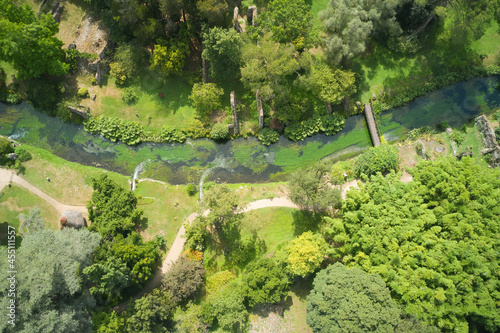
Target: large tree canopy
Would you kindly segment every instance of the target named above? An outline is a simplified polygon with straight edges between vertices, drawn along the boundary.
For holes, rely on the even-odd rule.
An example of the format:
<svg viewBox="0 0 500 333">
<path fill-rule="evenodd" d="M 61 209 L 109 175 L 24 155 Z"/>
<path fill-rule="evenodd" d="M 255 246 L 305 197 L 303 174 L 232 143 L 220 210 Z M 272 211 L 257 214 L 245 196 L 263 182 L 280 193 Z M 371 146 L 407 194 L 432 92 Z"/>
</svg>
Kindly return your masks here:
<svg viewBox="0 0 500 333">
<path fill-rule="evenodd" d="M 91 332 L 90 310 L 95 306 L 95 302 L 86 288 L 88 287 L 82 274 L 82 269 L 91 264 L 92 254 L 102 238 L 99 234 L 83 230 L 66 229 L 61 231 L 49 230 L 43 230 L 26 235 L 15 255 L 15 294 L 16 308 L 15 327 L 10 326 L 7 322 L 8 306 L 12 297 L 7 295 L 9 291 L 10 283 L 8 271 L 12 270 L 7 265 L 7 254 L 3 250 L 4 258 L 0 264 L 0 314 L 4 319 L 0 321 L 0 331 L 4 331 L 9 326 L 8 332 Z"/>
<path fill-rule="evenodd" d="M 357 265 L 367 272 L 379 274 L 386 282 L 396 300 L 403 305 L 407 313 L 413 313 L 428 323 L 439 327 L 446 332 L 467 332 L 471 329 L 481 331 L 496 332 L 500 326 L 500 295 L 498 288 L 500 273 L 498 264 L 500 257 L 500 186 L 499 171 L 475 164 L 474 160 L 466 158 L 459 162 L 451 158 L 422 163 L 412 170 L 414 180 L 407 184 L 401 183 L 399 174 L 391 174 L 386 177 L 376 176 L 362 188 L 349 191 L 344 206 L 344 225 L 336 225 L 338 240 L 345 240 L 344 245 L 337 249 L 347 265 Z"/>
<path fill-rule="evenodd" d="M 64 53 L 61 47 L 64 44 L 54 36 L 58 31 L 58 25 L 52 18 L 50 14 L 42 15 L 37 19 L 29 4 L 17 6 L 13 4 L 12 0 L 0 0 L 0 60 L 12 63 L 13 67 L 17 70 L 19 78 L 36 78 L 46 73 L 57 76 L 67 74 L 69 66 L 64 63 Z"/>
<path fill-rule="evenodd" d="M 399 321 L 400 311 L 395 303 L 391 298 L 390 292 L 381 278 L 375 274 L 368 274 L 356 268 L 349 269 L 340 263 L 336 263 L 318 273 L 314 281 L 314 287 L 307 299 L 307 322 L 314 332 L 329 332 L 334 333 L 349 332 L 353 333 L 370 332 L 390 333 L 394 331 Z"/>
<path fill-rule="evenodd" d="M 325 46 L 324 50 L 328 60 L 333 64 L 338 64 L 345 60 L 351 59 L 361 54 L 365 51 L 370 38 L 377 36 L 388 35 L 397 35 L 400 31 L 399 25 L 395 19 L 395 2 L 382 0 L 331 0 L 325 10 L 318 14 L 323 24 L 326 33 Z"/>
<path fill-rule="evenodd" d="M 243 42 L 241 35 L 233 29 L 226 29 L 215 27 L 202 34 L 204 47 L 203 52 L 203 56 L 210 62 L 210 74 L 215 80 L 220 82 L 238 79 L 240 75 L 241 58 Z"/>
</svg>

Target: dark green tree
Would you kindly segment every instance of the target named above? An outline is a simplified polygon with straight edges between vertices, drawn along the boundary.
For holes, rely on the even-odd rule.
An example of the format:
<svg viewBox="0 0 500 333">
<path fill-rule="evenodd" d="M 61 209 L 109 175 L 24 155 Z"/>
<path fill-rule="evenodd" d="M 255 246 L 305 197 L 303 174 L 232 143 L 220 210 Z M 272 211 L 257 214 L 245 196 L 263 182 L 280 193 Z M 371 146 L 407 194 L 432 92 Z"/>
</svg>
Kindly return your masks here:
<svg viewBox="0 0 500 333">
<path fill-rule="evenodd" d="M 315 212 L 327 212 L 332 208 L 336 208 L 340 207 L 341 201 L 340 189 L 331 187 L 328 177 L 331 167 L 326 161 L 321 161 L 311 166 L 295 172 L 290 175 L 288 186 L 290 193 L 289 198 L 295 203 L 305 209 L 309 209 Z"/>
<path fill-rule="evenodd" d="M 210 75 L 215 81 L 222 82 L 230 80 L 237 80 L 240 76 L 240 69 L 242 62 L 242 52 L 243 44 L 241 34 L 232 29 L 227 29 L 215 27 L 202 34 L 204 48 L 202 54 L 210 64 Z"/>
<path fill-rule="evenodd" d="M 394 332 L 399 321 L 401 313 L 396 304 L 391 298 L 390 292 L 381 278 L 375 274 L 370 275 L 357 268 L 348 269 L 339 262 L 319 272 L 313 282 L 313 289 L 307 298 L 307 324 L 316 332 L 330 332 L 334 333 L 349 332 L 372 332 L 389 333 Z"/>
<path fill-rule="evenodd" d="M 242 292 L 245 298 L 245 303 L 250 307 L 264 303 L 277 303 L 281 301 L 282 297 L 287 295 L 290 287 L 290 279 L 284 266 L 277 263 L 273 260 L 268 258 L 262 258 L 247 266 L 247 272 L 243 275 L 242 288 Z"/>
<path fill-rule="evenodd" d="M 137 209 L 137 199 L 131 191 L 124 189 L 111 179 L 105 173 L 98 178 L 93 178 L 92 181 L 93 192 L 91 200 L 88 202 L 87 207 L 89 214 L 89 218 L 92 223 L 89 227 L 89 230 L 96 231 L 104 237 L 112 237 L 119 234 L 126 235 L 135 229 L 135 226 L 142 214 L 142 210 Z"/>
<path fill-rule="evenodd" d="M 130 317 L 126 321 L 129 332 L 140 333 L 164 333 L 169 332 L 170 321 L 173 315 L 172 311 L 174 307 L 169 294 L 164 291 L 160 291 L 156 289 L 151 293 L 135 301 L 132 308 Z"/>
<path fill-rule="evenodd" d="M 228 18 L 229 8 L 228 4 L 226 0 L 199 0 L 196 2 L 198 11 L 203 18 L 212 26 L 224 26 Z"/>
<path fill-rule="evenodd" d="M 113 63 L 111 63 L 111 75 L 115 76 L 117 84 L 124 84 L 131 79 L 138 76 L 141 70 L 145 67 L 145 63 L 148 58 L 148 54 L 147 51 L 134 44 L 122 44 L 117 48 L 113 57 Z"/>
<path fill-rule="evenodd" d="M 90 289 L 91 294 L 99 300 L 107 302 L 111 302 L 114 300 L 120 300 L 121 298 L 120 292 L 131 284 L 130 270 L 127 266 L 121 259 L 114 257 L 108 257 L 105 262 L 99 262 L 85 268 L 82 272 L 95 284 Z"/>
<path fill-rule="evenodd" d="M 18 6 L 14 4 L 12 0 L 2 0 L 0 3 L 0 60 L 11 63 L 18 72 L 18 77 L 26 79 L 39 77 L 43 74 L 47 74 L 59 76 L 67 74 L 69 67 L 64 61 L 64 52 L 62 48 L 63 43 L 55 37 L 58 31 L 58 25 L 52 18 L 50 14 L 41 15 L 38 19 L 29 5 L 25 4 Z"/>
<path fill-rule="evenodd" d="M 248 319 L 248 313 L 244 304 L 244 298 L 241 292 L 241 287 L 234 283 L 230 283 L 223 288 L 220 292 L 208 298 L 208 300 L 211 306 L 211 311 L 210 311 L 217 321 L 219 325 L 224 331 L 235 332 L 242 330 L 245 326 Z"/>
<path fill-rule="evenodd" d="M 171 294 L 171 299 L 174 303 L 178 303 L 194 296 L 197 292 L 203 282 L 204 272 L 203 265 L 199 262 L 191 261 L 182 255 L 170 268 L 166 275 L 163 277 L 162 286 Z"/>
</svg>

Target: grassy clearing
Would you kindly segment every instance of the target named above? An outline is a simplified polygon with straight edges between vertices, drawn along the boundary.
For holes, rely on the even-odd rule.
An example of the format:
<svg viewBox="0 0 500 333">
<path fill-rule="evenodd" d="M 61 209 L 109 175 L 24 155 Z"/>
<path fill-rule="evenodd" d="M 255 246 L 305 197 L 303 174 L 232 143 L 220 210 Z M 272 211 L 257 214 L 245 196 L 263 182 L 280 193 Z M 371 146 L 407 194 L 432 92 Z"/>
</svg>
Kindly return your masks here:
<svg viewBox="0 0 500 333">
<path fill-rule="evenodd" d="M 289 208 L 263 208 L 246 213 L 242 223 L 242 236 L 249 236 L 254 232 L 256 232 L 259 238 L 265 242 L 266 246 L 266 254 L 275 253 L 278 245 L 284 242 L 292 240 L 294 237 L 294 218 L 293 213 L 298 211 L 297 209 Z"/>
<path fill-rule="evenodd" d="M 496 21 L 492 21 L 491 26 L 486 30 L 484 35 L 479 39 L 472 43 L 472 49 L 481 55 L 485 56 L 483 60 L 484 65 L 498 65 L 500 60 L 500 53 L 499 49 L 500 41 L 500 26 Z"/>
<path fill-rule="evenodd" d="M 137 206 L 143 209 L 144 213 L 140 228 L 145 239 L 149 239 L 158 234 L 163 234 L 167 241 L 167 246 L 171 246 L 175 238 L 180 227 L 191 213 L 197 212 L 199 206 L 197 202 L 198 196 L 189 196 L 184 185 L 175 186 L 171 185 L 165 185 L 160 183 L 148 181 L 144 181 L 139 183 L 136 188 L 135 195 L 145 197 L 152 197 L 155 199 L 153 203 Z"/>
<path fill-rule="evenodd" d="M 271 199 L 277 197 L 282 197 L 287 195 L 287 184 L 284 182 L 275 182 L 277 183 L 254 184 L 228 184 L 228 186 L 239 198 L 239 202 L 242 204 L 250 203 L 256 200 L 265 199 Z"/>
<path fill-rule="evenodd" d="M 70 205 L 85 205 L 90 198 L 92 193 L 91 182 L 91 177 L 97 177 L 105 173 L 112 179 L 125 188 L 129 188 L 127 177 L 116 173 L 97 168 L 90 167 L 67 161 L 52 154 L 46 150 L 27 145 L 22 145 L 33 155 L 33 159 L 25 163 L 26 171 L 22 177 L 41 190 L 62 203 Z M 50 177 L 50 183 L 46 180 Z"/>
<path fill-rule="evenodd" d="M 17 72 L 12 66 L 10 63 L 2 61 L 0 61 L 0 68 L 1 68 L 5 71 L 6 77 L 6 82 L 5 82 L 7 86 L 13 83 L 14 77 L 16 76 Z"/>
<path fill-rule="evenodd" d="M 329 0 L 312 0 L 311 3 L 310 12 L 313 18 L 313 27 L 316 28 L 320 28 L 321 26 L 321 22 L 319 19 L 318 15 L 320 11 L 325 10 L 329 2 Z"/>
<path fill-rule="evenodd" d="M 17 232 L 19 227 L 19 220 L 18 216 L 22 213 L 27 214 L 30 208 L 36 207 L 40 208 L 42 217 L 43 217 L 46 223 L 46 227 L 52 229 L 58 229 L 59 212 L 51 205 L 41 198 L 20 186 L 14 184 L 9 188 L 7 185 L 0 193 L 0 215 L 2 220 L 0 222 L 8 222 L 10 225 L 15 227 Z"/>
</svg>

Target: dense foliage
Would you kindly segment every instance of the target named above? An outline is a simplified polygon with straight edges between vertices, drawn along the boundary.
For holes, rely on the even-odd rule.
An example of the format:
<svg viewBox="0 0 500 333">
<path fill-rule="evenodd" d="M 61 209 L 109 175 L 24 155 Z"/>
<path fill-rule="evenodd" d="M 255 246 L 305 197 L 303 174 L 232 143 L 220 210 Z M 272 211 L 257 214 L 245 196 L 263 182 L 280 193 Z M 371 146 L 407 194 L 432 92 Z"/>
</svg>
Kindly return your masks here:
<svg viewBox="0 0 500 333">
<path fill-rule="evenodd" d="M 297 141 L 304 140 L 306 137 L 323 132 L 325 135 L 332 136 L 343 129 L 345 124 L 345 118 L 336 113 L 331 115 L 318 116 L 314 116 L 304 121 L 294 123 L 290 125 L 285 128 L 284 136 L 293 141 Z"/>
<path fill-rule="evenodd" d="M 11 0 L 1 0 L 0 5 L 0 60 L 11 63 L 18 72 L 18 77 L 26 79 L 33 78 L 37 78 L 46 73 L 57 76 L 67 74 L 69 66 L 63 62 L 65 54 L 62 48 L 63 43 L 54 36 L 59 30 L 58 24 L 52 19 L 50 14 L 39 15 L 38 19 L 29 4 L 17 5 Z"/>
<path fill-rule="evenodd" d="M 268 258 L 262 258 L 247 266 L 247 272 L 243 276 L 242 285 L 243 283 L 242 292 L 245 297 L 245 303 L 250 307 L 263 303 L 277 303 L 281 301 L 282 297 L 287 295 L 290 285 L 290 279 L 286 271 L 284 266 L 277 263 L 273 260 Z"/>
<path fill-rule="evenodd" d="M 219 82 L 238 79 L 240 75 L 241 58 L 243 42 L 241 35 L 233 29 L 226 29 L 215 27 L 202 34 L 204 48 L 203 51 L 203 55 L 210 64 L 210 76 Z"/>
<path fill-rule="evenodd" d="M 359 178 L 362 174 L 369 175 L 374 175 L 379 172 L 383 173 L 384 172 L 392 170 L 397 170 L 399 163 L 399 152 L 397 147 L 384 144 L 381 145 L 376 147 L 373 147 L 364 152 L 358 159 L 355 169 L 355 175 Z"/>
<path fill-rule="evenodd" d="M 85 130 L 92 134 L 99 134 L 109 139 L 114 142 L 121 141 L 129 145 L 136 145 L 142 142 L 143 138 L 145 135 L 142 126 L 135 122 L 123 120 L 119 118 L 105 117 L 107 116 L 102 116 L 98 117 L 90 117 L 85 124 Z"/>
<path fill-rule="evenodd" d="M 88 291 L 88 283 L 82 275 L 82 269 L 91 264 L 92 254 L 102 238 L 98 234 L 83 230 L 66 229 L 61 231 L 51 230 L 43 230 L 26 235 L 16 252 L 15 265 L 17 272 L 15 276 L 15 327 L 7 323 L 11 296 L 7 297 L 11 280 L 6 278 L 10 277 L 8 265 L 6 248 L 2 246 L 2 252 L 7 260 L 2 260 L 0 264 L 0 302 L 1 306 L 0 313 L 4 319 L 0 321 L 0 330 L 10 332 L 91 332 L 90 312 L 95 305 L 95 301 Z"/>
<path fill-rule="evenodd" d="M 414 181 L 404 185 L 399 179 L 400 175 L 374 176 L 363 188 L 349 191 L 344 206 L 344 222 L 337 221 L 336 238 L 342 246 L 337 249 L 347 265 L 355 265 L 370 273 L 378 273 L 389 287 L 395 300 L 404 306 L 406 312 L 415 314 L 426 322 L 434 325 L 447 332 L 467 332 L 471 330 L 495 332 L 500 325 L 498 284 L 499 279 L 498 260 L 500 209 L 500 187 L 499 172 L 477 164 L 471 158 L 464 158 L 459 162 L 450 158 L 421 163 L 412 170 Z"/>
<path fill-rule="evenodd" d="M 209 83 L 201 84 L 196 83 L 193 87 L 191 95 L 189 97 L 193 102 L 194 107 L 201 118 L 205 119 L 209 117 L 211 112 L 216 110 L 221 107 L 221 99 L 224 92 L 222 88 L 213 83 Z"/>
<path fill-rule="evenodd" d="M 327 177 L 329 173 L 331 166 L 328 162 L 322 161 L 305 168 L 297 171 L 291 174 L 289 178 L 288 188 L 290 193 L 289 196 L 292 201 L 304 209 L 309 209 L 318 212 L 327 212 L 334 208 L 339 208 L 341 202 L 340 189 L 332 187 Z"/>
<path fill-rule="evenodd" d="M 349 332 L 372 332 L 389 333 L 394 332 L 399 320 L 400 312 L 383 280 L 377 274 L 368 274 L 357 268 L 348 269 L 340 263 L 336 263 L 318 273 L 314 280 L 314 287 L 307 299 L 307 322 L 314 332 L 330 332 L 334 333 Z"/>
<path fill-rule="evenodd" d="M 273 143 L 277 142 L 279 139 L 279 133 L 269 128 L 263 128 L 263 129 L 259 131 L 258 138 L 260 142 L 264 145 L 268 146 Z"/>
<path fill-rule="evenodd" d="M 310 231 L 308 231 L 303 233 L 298 237 L 289 242 L 281 251 L 282 252 L 277 255 L 279 260 L 286 264 L 288 269 L 292 275 L 304 277 L 316 271 L 320 266 L 324 259 L 324 256 L 327 250 L 327 244 L 321 234 L 314 234 Z"/>
<path fill-rule="evenodd" d="M 197 292 L 203 281 L 204 271 L 202 263 L 188 260 L 185 256 L 181 256 L 170 268 L 166 275 L 164 277 L 162 283 L 163 286 L 170 295 L 173 302 L 178 303 L 196 295 Z"/>
<path fill-rule="evenodd" d="M 227 125 L 222 123 L 218 123 L 213 126 L 210 132 L 210 137 L 215 140 L 223 140 L 228 138 L 229 136 L 229 129 Z"/>
</svg>

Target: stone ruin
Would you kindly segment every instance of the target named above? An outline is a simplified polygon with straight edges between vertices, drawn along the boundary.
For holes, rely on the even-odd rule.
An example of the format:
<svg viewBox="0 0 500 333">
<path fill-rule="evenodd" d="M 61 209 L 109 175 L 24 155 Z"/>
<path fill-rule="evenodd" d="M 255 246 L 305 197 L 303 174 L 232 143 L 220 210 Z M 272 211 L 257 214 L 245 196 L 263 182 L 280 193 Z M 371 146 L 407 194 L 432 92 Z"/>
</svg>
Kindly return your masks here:
<svg viewBox="0 0 500 333">
<path fill-rule="evenodd" d="M 492 167 L 500 167 L 500 147 L 497 142 L 495 133 L 489 121 L 485 115 L 481 115 L 476 118 L 475 121 L 478 128 L 482 135 L 483 142 L 485 147 L 481 152 L 482 155 L 486 154 L 491 153 L 492 157 Z"/>
<path fill-rule="evenodd" d="M 260 96 L 260 90 L 257 90 L 256 93 L 257 108 L 259 119 L 259 129 L 262 129 L 264 125 L 264 115 L 262 103 L 262 100 Z"/>
<path fill-rule="evenodd" d="M 254 26 L 256 25 L 257 11 L 257 7 L 255 6 L 249 6 L 247 12 L 247 21 L 249 26 Z"/>
<path fill-rule="evenodd" d="M 234 135 L 238 135 L 239 132 L 238 127 L 237 109 L 236 107 L 235 92 L 233 91 L 231 91 L 230 96 L 230 100 L 232 115 L 233 124 L 234 128 Z"/>
<path fill-rule="evenodd" d="M 237 7 L 234 8 L 233 17 L 233 28 L 239 33 L 240 33 L 244 30 L 243 29 L 240 24 L 238 19 L 239 17 L 239 8 Z"/>
<path fill-rule="evenodd" d="M 55 22 L 60 22 L 60 20 L 62 13 L 64 9 L 64 5 L 63 5 L 58 2 L 54 2 L 52 8 L 51 7 L 50 13 L 52 16 Z"/>
</svg>

